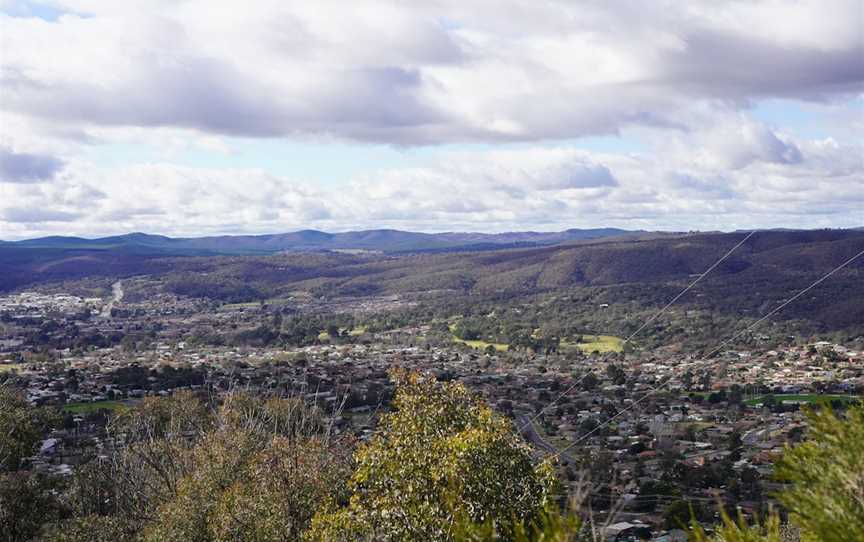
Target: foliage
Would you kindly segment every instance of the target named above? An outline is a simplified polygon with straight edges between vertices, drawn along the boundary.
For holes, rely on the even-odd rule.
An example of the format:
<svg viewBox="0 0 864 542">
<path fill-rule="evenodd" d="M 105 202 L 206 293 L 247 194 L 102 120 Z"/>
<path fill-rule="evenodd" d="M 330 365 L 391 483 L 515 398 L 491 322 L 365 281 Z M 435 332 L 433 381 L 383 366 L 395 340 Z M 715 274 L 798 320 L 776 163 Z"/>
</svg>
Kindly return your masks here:
<svg viewBox="0 0 864 542">
<path fill-rule="evenodd" d="M 554 484 L 550 464 L 533 465 L 529 447 L 515 434 L 509 421 L 493 413 L 489 407 L 471 395 L 463 385 L 456 383 L 439 383 L 418 374 L 394 371 L 392 375 L 397 385 L 393 412 L 383 417 L 377 434 L 355 454 L 357 468 L 350 482 L 351 498 L 347 505 L 315 516 L 310 539 L 318 540 L 454 540 L 456 519 L 461 515 L 478 524 L 488 523 L 504 540 L 514 537 L 514 521 L 531 521 L 548 503 Z"/>
<path fill-rule="evenodd" d="M 206 405 L 191 393 L 183 391 L 168 397 L 149 397 L 133 408 L 125 409 L 112 419 L 108 426 L 109 435 L 122 445 L 105 456 L 94 458 L 76 468 L 65 497 L 70 512 L 82 526 L 100 516 L 110 517 L 112 526 L 122 525 L 131 534 L 153 519 L 156 508 L 176 495 L 180 481 L 193 470 L 191 451 L 198 440 L 214 423 L 213 415 Z"/>
<path fill-rule="evenodd" d="M 549 464 L 534 465 L 530 451 L 507 421 L 457 383 L 440 383 L 415 373 L 393 372 L 397 387 L 393 412 L 384 416 L 373 440 L 357 449 L 353 474 L 348 442 L 333 437 L 321 412 L 296 398 L 257 398 L 241 393 L 230 394 L 217 408 L 184 391 L 168 398 L 150 398 L 114 419 L 109 431 L 125 445 L 80 467 L 62 492 L 49 478 L 23 471 L 0 474 L 0 541 L 25 541 L 38 536 L 54 521 L 41 540 L 48 542 L 118 541 L 265 542 L 305 539 L 311 541 L 434 540 L 563 542 L 581 540 L 579 511 L 559 512 L 550 501 L 555 486 Z M 778 496 L 796 529 L 792 539 L 808 542 L 864 541 L 864 406 L 855 405 L 842 417 L 829 408 L 808 412 L 810 440 L 786 450 L 776 472 L 788 485 Z M 668 527 L 678 527 L 690 521 L 692 539 L 698 542 L 778 542 L 788 539 L 774 513 L 749 526 L 741 514 L 735 520 L 725 512 L 711 535 L 698 523 L 711 516 L 679 499 L 664 510 Z M 3 396 L 7 410 L 39 411 L 12 393 Z M 727 467 L 712 463 L 697 478 L 700 486 L 710 475 L 720 480 Z M 746 481 L 758 482 L 755 472 L 743 471 L 739 490 L 745 492 Z M 644 493 L 667 493 L 666 488 L 644 486 Z M 589 470 L 599 475 L 604 469 L 594 464 Z M 18 419 L 40 419 L 30 412 Z"/>
<path fill-rule="evenodd" d="M 237 541 L 262 542 L 298 539 L 319 506 L 333 494 L 334 489 L 343 486 L 348 475 L 347 462 L 334 453 L 327 441 L 320 437 L 294 438 L 278 435 L 262 442 L 261 436 L 247 429 L 233 428 L 226 430 L 218 430 L 208 435 L 194 451 L 197 468 L 192 474 L 182 480 L 176 498 L 163 504 L 143 539 L 150 541 Z"/>
<path fill-rule="evenodd" d="M 351 472 L 346 443 L 333 438 L 320 411 L 299 399 L 278 397 L 258 398 L 235 392 L 228 395 L 218 408 L 204 403 L 189 392 L 179 392 L 167 398 L 146 398 L 141 404 L 115 417 L 108 430 L 125 445 L 103 458 L 95 459 L 77 469 L 64 498 L 72 518 L 57 525 L 46 540 L 59 542 L 85 540 L 87 529 L 103 529 L 108 539 L 122 541 L 237 541 L 266 542 L 298 539 L 324 501 L 338 499 Z"/>
<path fill-rule="evenodd" d="M 50 480 L 42 476 L 29 474 L 24 472 L 0 474 L 0 532 L 0 542 L 25 542 L 33 539 L 40 531 L 43 524 L 57 517 L 59 510 L 58 503 L 51 492 L 53 485 Z"/>
<path fill-rule="evenodd" d="M 44 542 L 116 542 L 124 540 L 130 540 L 134 533 L 134 529 L 123 518 L 112 516 L 89 515 L 72 519 L 54 526 L 44 538 Z"/>
<path fill-rule="evenodd" d="M 807 541 L 838 542 L 852 540 L 864 540 L 864 406 L 850 407 L 844 420 L 829 408 L 808 411 L 809 431 L 809 440 L 787 450 L 776 466 L 778 477 L 792 485 L 779 495 L 781 503 L 790 510 L 791 519 L 802 528 L 802 539 Z"/>
<path fill-rule="evenodd" d="M 709 536 L 701 525 L 695 519 L 691 521 L 692 534 L 691 539 L 695 542 L 782 542 L 780 522 L 777 514 L 770 514 L 763 525 L 758 523 L 748 524 L 743 515 L 739 514 L 737 521 L 733 520 L 730 515 L 723 510 L 722 515 L 722 523 L 717 527 L 716 532 L 713 536 Z"/>
<path fill-rule="evenodd" d="M 277 437 L 249 463 L 247 479 L 231 486 L 219 501 L 212 527 L 215 540 L 224 541 L 242 540 L 259 541 L 298 540 L 319 506 L 328 498 L 334 498 L 334 489 L 343 487 L 350 472 L 347 468 L 348 462 L 332 453 L 324 439 L 314 438 L 291 441 L 284 437 Z"/>
<path fill-rule="evenodd" d="M 508 536 L 502 536 L 501 532 L 489 521 L 479 524 L 466 519 L 465 515 L 459 515 L 454 526 L 454 538 L 462 542 L 490 542 L 502 540 L 511 540 L 515 542 L 574 542 L 581 539 L 582 523 L 575 506 L 568 512 L 562 512 L 557 506 L 547 506 L 529 520 L 525 518 L 512 521 L 503 531 Z"/>
<path fill-rule="evenodd" d="M 708 516 L 708 511 L 704 506 L 697 502 L 690 503 L 681 499 L 676 499 L 666 506 L 663 513 L 665 526 L 668 529 L 679 528 L 686 525 L 692 518 L 701 520 Z"/>
<path fill-rule="evenodd" d="M 27 403 L 26 399 L 16 392 L 0 385 L 0 470 L 16 470 L 20 468 L 26 458 L 30 456 L 36 451 L 36 447 L 51 424 L 58 422 L 58 417 L 51 411 L 41 408 L 33 408 Z"/>
</svg>

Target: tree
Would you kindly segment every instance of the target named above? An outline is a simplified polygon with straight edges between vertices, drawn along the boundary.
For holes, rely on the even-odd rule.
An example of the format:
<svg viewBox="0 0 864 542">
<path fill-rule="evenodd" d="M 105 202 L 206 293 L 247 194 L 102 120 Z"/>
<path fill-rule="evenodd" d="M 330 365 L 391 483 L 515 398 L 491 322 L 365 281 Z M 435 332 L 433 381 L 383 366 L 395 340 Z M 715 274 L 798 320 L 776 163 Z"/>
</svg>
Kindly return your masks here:
<svg viewBox="0 0 864 542">
<path fill-rule="evenodd" d="M 684 429 L 683 436 L 684 440 L 691 441 L 689 442 L 694 442 L 698 440 L 698 426 L 694 424 L 688 424 Z"/>
<path fill-rule="evenodd" d="M 777 515 L 771 513 L 763 524 L 748 525 L 741 515 L 736 522 L 722 510 L 722 522 L 714 536 L 709 537 L 698 522 L 691 520 L 695 542 L 780 542 L 784 540 L 800 540 L 804 542 L 844 542 L 854 540 L 864 540 L 864 418 L 864 406 L 859 405 L 849 409 L 845 419 L 840 417 L 830 408 L 807 412 L 810 429 L 810 440 L 794 447 L 788 447 L 775 467 L 778 478 L 790 484 L 778 494 L 779 500 L 789 512 L 790 525 L 782 529 Z M 785 538 L 783 530 L 792 534 L 792 538 Z"/>
<path fill-rule="evenodd" d="M 733 520 L 725 510 L 721 510 L 721 523 L 718 527 L 714 536 L 710 537 L 695 518 L 690 519 L 691 533 L 691 539 L 695 542 L 781 542 L 798 540 L 797 536 L 787 537 L 783 536 L 778 516 L 774 514 L 769 515 L 764 524 L 756 523 L 750 526 L 740 511 L 737 521 Z"/>
<path fill-rule="evenodd" d="M 670 497 L 679 495 L 680 493 L 672 484 L 661 481 L 648 480 L 639 485 L 639 493 L 635 502 L 635 509 L 641 512 L 652 512 L 656 508 L 657 504 L 661 497 Z"/>
<path fill-rule="evenodd" d="M 626 381 L 626 372 L 619 366 L 611 363 L 607 365 L 606 370 L 607 375 L 610 379 L 615 385 L 623 385 Z"/>
<path fill-rule="evenodd" d="M 761 501 L 762 497 L 762 488 L 761 479 L 758 470 L 752 467 L 745 467 L 740 474 L 740 487 L 741 497 L 744 499 L 754 501 Z"/>
<path fill-rule="evenodd" d="M 36 450 L 36 446 L 51 425 L 60 422 L 59 417 L 54 412 L 41 408 L 34 408 L 20 395 L 14 391 L 0 385 L 0 468 L 13 471 L 21 468 L 25 459 L 33 454 Z"/>
<path fill-rule="evenodd" d="M 329 443 L 322 437 L 292 438 L 279 434 L 269 440 L 249 429 L 229 428 L 210 432 L 193 452 L 197 469 L 180 481 L 176 497 L 162 504 L 142 540 L 149 542 L 213 541 L 274 542 L 285 540 L 298 540 L 316 511 L 326 500 L 334 496 L 334 490 L 343 487 L 349 471 L 329 447 Z"/>
<path fill-rule="evenodd" d="M 502 540 L 502 531 L 508 533 L 514 542 L 568 542 L 578 540 L 582 529 L 582 521 L 578 514 L 578 503 L 573 503 L 569 512 L 559 510 L 557 506 L 550 505 L 530 520 L 522 519 L 513 520 L 507 524 L 505 529 L 497 528 L 489 521 L 479 524 L 461 516 L 457 519 L 454 529 L 455 539 L 461 542 L 489 542 Z"/>
<path fill-rule="evenodd" d="M 339 495 L 350 472 L 346 459 L 328 448 L 331 444 L 325 438 L 317 437 L 293 440 L 285 437 L 275 437 L 267 447 L 252 458 L 248 467 L 248 474 L 225 491 L 217 504 L 212 523 L 215 541 L 236 541 L 263 542 L 289 540 L 299 540 L 318 508 L 329 498 L 341 499 L 348 495 Z"/>
<path fill-rule="evenodd" d="M 852 540 L 864 540 L 864 454 L 864 406 L 859 405 L 848 409 L 846 419 L 840 417 L 830 408 L 807 412 L 809 427 L 809 440 L 792 448 L 788 448 L 776 466 L 779 478 L 792 484 L 788 489 L 780 494 L 780 502 L 789 509 L 791 518 L 802 530 L 802 539 L 807 541 L 838 542 Z"/>
<path fill-rule="evenodd" d="M 693 374 L 691 370 L 687 369 L 683 375 L 681 379 L 682 385 L 685 390 L 690 390 L 693 385 Z"/>
<path fill-rule="evenodd" d="M 218 542 L 224 541 L 267 542 L 299 539 L 313 516 L 325 501 L 343 498 L 345 484 L 351 472 L 346 443 L 332 437 L 321 411 L 297 398 L 259 398 L 232 392 L 218 408 L 203 403 L 189 393 L 181 392 L 165 398 L 150 398 L 113 421 L 109 431 L 125 445 L 103 459 L 97 459 L 76 469 L 65 498 L 73 518 L 56 526 L 45 540 L 51 542 L 75 542 L 89 540 L 87 531 L 99 530 L 107 540 L 153 542 L 183 541 Z"/>
<path fill-rule="evenodd" d="M 729 388 L 728 399 L 729 404 L 740 404 L 743 400 L 743 390 L 740 385 L 734 384 Z"/>
<path fill-rule="evenodd" d="M 698 502 L 690 502 L 680 499 L 676 499 L 666 506 L 663 513 L 665 527 L 668 529 L 680 528 L 689 524 L 691 519 L 695 518 L 699 520 L 702 520 L 709 516 L 708 510 L 703 505 Z"/>
<path fill-rule="evenodd" d="M 456 519 L 463 518 L 478 524 L 486 523 L 507 538 L 514 521 L 530 520 L 540 514 L 549 501 L 553 487 L 553 476 L 549 463 L 533 464 L 531 450 L 515 433 L 510 421 L 496 414 L 459 383 L 439 383 L 418 374 L 395 371 L 391 374 L 397 385 L 393 412 L 383 416 L 378 433 L 355 453 L 357 468 L 349 484 L 352 494 L 347 505 L 315 516 L 311 533 L 312 540 L 454 540 Z"/>
<path fill-rule="evenodd" d="M 588 373 L 582 380 L 581 385 L 584 391 L 591 391 L 595 389 L 599 383 L 599 379 L 592 373 Z"/>
<path fill-rule="evenodd" d="M 734 430 L 727 436 L 727 447 L 730 452 L 729 460 L 736 461 L 740 460 L 743 447 L 742 435 L 739 430 Z"/>
<path fill-rule="evenodd" d="M 116 542 L 130 539 L 132 535 L 129 530 L 129 524 L 122 518 L 111 516 L 90 515 L 69 520 L 53 526 L 44 539 L 47 542 Z"/>
<path fill-rule="evenodd" d="M 59 505 L 51 492 L 53 486 L 47 478 L 23 472 L 14 472 L 0 475 L 0 540 L 7 542 L 25 542 L 33 539 L 39 532 L 43 524 L 55 518 L 59 509 Z"/>
</svg>

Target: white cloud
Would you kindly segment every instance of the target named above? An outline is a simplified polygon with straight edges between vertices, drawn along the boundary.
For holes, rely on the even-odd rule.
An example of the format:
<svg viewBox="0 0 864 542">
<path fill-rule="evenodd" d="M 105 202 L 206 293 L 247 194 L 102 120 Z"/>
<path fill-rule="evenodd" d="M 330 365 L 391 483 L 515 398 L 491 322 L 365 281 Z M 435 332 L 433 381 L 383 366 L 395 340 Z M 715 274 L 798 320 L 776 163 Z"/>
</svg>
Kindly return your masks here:
<svg viewBox="0 0 864 542">
<path fill-rule="evenodd" d="M 671 151 L 635 154 L 599 153 L 544 147 L 508 150 L 440 153 L 425 166 L 388 169 L 356 178 L 346 186 L 328 188 L 255 170 L 191 168 L 162 163 L 137 165 L 104 170 L 84 161 L 71 161 L 54 182 L 35 184 L 0 184 L 0 230 L 6 238 L 56 233 L 106 234 L 139 230 L 180 236 L 225 232 L 278 232 L 312 227 L 330 230 L 393 227 L 439 231 L 448 230 L 561 229 L 569 227 L 612 226 L 657 229 L 856 226 L 864 222 L 864 182 L 860 160 L 864 147 L 827 140 L 788 140 L 787 144 L 801 150 L 801 161 L 754 160 L 743 167 L 719 172 L 695 148 L 686 153 L 670 140 Z"/>
<path fill-rule="evenodd" d="M 56 0 L 51 5 L 70 12 L 54 21 L 0 15 L 0 148 L 5 154 L 0 192 L 0 239 L 55 233 L 101 234 L 138 230 L 184 235 L 234 231 L 268 232 L 310 227 L 337 229 L 386 226 L 431 230 L 487 230 L 611 225 L 646 228 L 862 226 L 861 110 L 847 107 L 864 82 L 864 37 L 858 1 L 700 1 L 649 3 L 505 0 L 465 2 L 439 0 L 430 2 L 252 1 L 240 9 L 231 2 Z M 376 142 L 409 147 L 464 142 L 500 145 L 500 150 L 433 151 L 427 164 L 353 175 L 335 187 L 252 168 L 188 167 L 171 163 L 191 154 L 235 156 L 235 138 L 276 138 Z M 829 121 L 832 138 L 811 137 L 754 119 L 751 109 L 767 97 L 803 103 Z M 645 145 L 639 152 L 591 152 L 573 149 L 583 136 L 613 133 Z M 137 157 L 106 164 L 113 145 Z"/>
<path fill-rule="evenodd" d="M 535 2 L 531 1 L 399 3 L 377 2 L 253 2 L 240 11 L 231 3 L 190 0 L 182 2 L 56 2 L 83 16 L 66 15 L 53 22 L 15 17 L 2 18 L 4 107 L 34 117 L 72 125 L 182 127 L 218 134 L 260 136 L 326 134 L 350 139 L 406 144 L 476 141 L 538 140 L 615 133 L 631 125 L 677 125 L 682 111 L 707 104 L 723 109 L 747 107 L 750 100 L 770 96 L 823 99 L 859 91 L 864 74 L 860 5 L 856 1 L 746 2 L 695 2 L 641 5 L 628 2 Z"/>
</svg>

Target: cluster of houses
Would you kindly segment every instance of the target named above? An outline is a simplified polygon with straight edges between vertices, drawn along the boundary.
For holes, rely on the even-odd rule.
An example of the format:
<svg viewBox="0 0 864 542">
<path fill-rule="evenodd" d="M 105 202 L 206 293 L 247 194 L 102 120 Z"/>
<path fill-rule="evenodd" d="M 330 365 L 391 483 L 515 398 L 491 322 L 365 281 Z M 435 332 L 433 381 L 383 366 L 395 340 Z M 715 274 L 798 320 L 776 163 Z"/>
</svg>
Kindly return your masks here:
<svg viewBox="0 0 864 542">
<path fill-rule="evenodd" d="M 90 310 L 98 311 L 103 306 L 104 302 L 101 298 L 97 297 L 86 298 L 64 293 L 50 294 L 26 291 L 15 294 L 0 297 L 0 313 L 7 313 L 11 319 L 45 318 L 51 315 L 69 315 L 81 313 Z"/>
<path fill-rule="evenodd" d="M 20 343 L 0 351 L 0 364 L 14 365 L 15 375 L 33 405 L 56 405 L 68 412 L 63 426 L 47 437 L 34 461 L 37 467 L 61 474 L 70 472 L 78 460 L 105 447 L 103 404 L 107 409 L 184 389 L 223 393 L 236 389 L 303 396 L 325 409 L 336 428 L 368 439 L 394 391 L 387 372 L 395 366 L 432 373 L 442 380 L 458 380 L 487 400 L 498 411 L 514 420 L 514 426 L 535 448 L 538 458 L 554 456 L 565 482 L 574 493 L 586 490 L 580 473 L 589 472 L 598 477 L 588 486 L 595 510 L 606 507 L 609 520 L 604 532 L 609 540 L 636 540 L 648 533 L 656 540 L 683 540 L 682 533 L 669 525 L 668 511 L 675 501 L 710 504 L 722 500 L 752 514 L 763 509 L 773 488 L 772 467 L 786 444 L 803 438 L 807 426 L 796 404 L 820 398 L 853 401 L 864 392 L 864 352 L 823 341 L 763 351 L 729 350 L 707 361 L 691 356 L 648 352 L 592 354 L 480 351 L 463 344 L 426 340 L 428 325 L 365 334 L 364 340 L 293 348 L 215 346 L 190 340 L 193 331 L 207 326 L 231 326 L 259 320 L 261 307 L 238 307 L 212 311 L 180 298 L 146 299 L 125 308 L 125 317 L 75 319 L 81 308 L 98 308 L 97 299 L 19 294 L 0 303 L 0 314 L 36 315 L 65 312 L 78 329 L 149 339 L 145 345 L 132 340 L 104 347 L 59 349 L 54 359 L 32 359 L 15 355 L 23 349 Z M 27 325 L 8 319 L 0 341 L 14 341 Z"/>
</svg>

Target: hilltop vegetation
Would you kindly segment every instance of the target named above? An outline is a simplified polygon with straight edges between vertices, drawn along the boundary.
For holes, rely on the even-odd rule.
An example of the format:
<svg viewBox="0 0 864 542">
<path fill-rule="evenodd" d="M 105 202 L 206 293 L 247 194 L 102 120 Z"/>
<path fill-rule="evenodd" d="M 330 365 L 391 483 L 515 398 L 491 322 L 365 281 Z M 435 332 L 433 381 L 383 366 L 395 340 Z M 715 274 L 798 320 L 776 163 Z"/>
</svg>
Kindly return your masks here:
<svg viewBox="0 0 864 542">
<path fill-rule="evenodd" d="M 590 540 L 578 503 L 564 512 L 554 503 L 555 481 L 550 463 L 536 462 L 526 444 L 514 432 L 514 427 L 458 384 L 437 382 L 423 375 L 396 372 L 397 391 L 393 407 L 369 442 L 359 445 L 334 433 L 318 410 L 298 399 L 258 398 L 235 392 L 213 405 L 185 391 L 166 398 L 151 398 L 112 419 L 112 433 L 125 444 L 78 468 L 68 483 L 20 470 L 20 458 L 33 452 L 41 432 L 53 422 L 45 409 L 35 409 L 6 391 L 0 397 L 0 450 L 4 451 L 0 480 L 0 518 L 4 526 L 2 540 L 55 542 L 116 541 L 225 541 L 272 542 L 289 540 L 328 541 L 491 541 Z M 864 406 L 852 406 L 844 418 L 827 409 L 809 413 L 809 440 L 786 450 L 778 465 L 778 480 L 787 484 L 778 494 L 792 525 L 792 540 L 834 542 L 864 539 L 864 493 L 860 473 L 864 471 Z M 763 524 L 750 525 L 727 517 L 712 537 L 694 520 L 691 527 L 694 540 L 724 542 L 778 542 L 782 532 L 778 516 L 771 514 Z"/>
<path fill-rule="evenodd" d="M 35 508 L 26 514 L 4 518 L 19 533 L 7 540 L 29 540 L 36 537 L 47 542 L 93 541 L 94 532 L 106 540 L 140 542 L 334 540 L 455 540 L 455 531 L 475 525 L 491 526 L 507 540 L 517 526 L 531 524 L 550 504 L 555 481 L 549 464 L 534 462 L 530 448 L 515 432 L 510 421 L 495 413 L 458 383 L 442 384 L 427 377 L 397 371 L 394 411 L 384 417 L 372 441 L 359 445 L 335 432 L 318 409 L 297 398 L 261 398 L 235 392 L 213 405 L 186 391 L 164 398 L 151 398 L 114 416 L 109 432 L 123 444 L 77 469 L 68 485 L 51 486 L 35 482 L 23 490 L 20 473 L 0 474 L 0 510 L 8 509 L 9 499 L 19 498 Z M 18 470 L 21 456 L 32 454 L 38 440 L 37 411 L 9 393 L 0 397 L 3 428 L 26 414 L 28 429 L 0 435 L 0 450 L 15 450 L 4 456 L 6 470 Z"/>
</svg>

